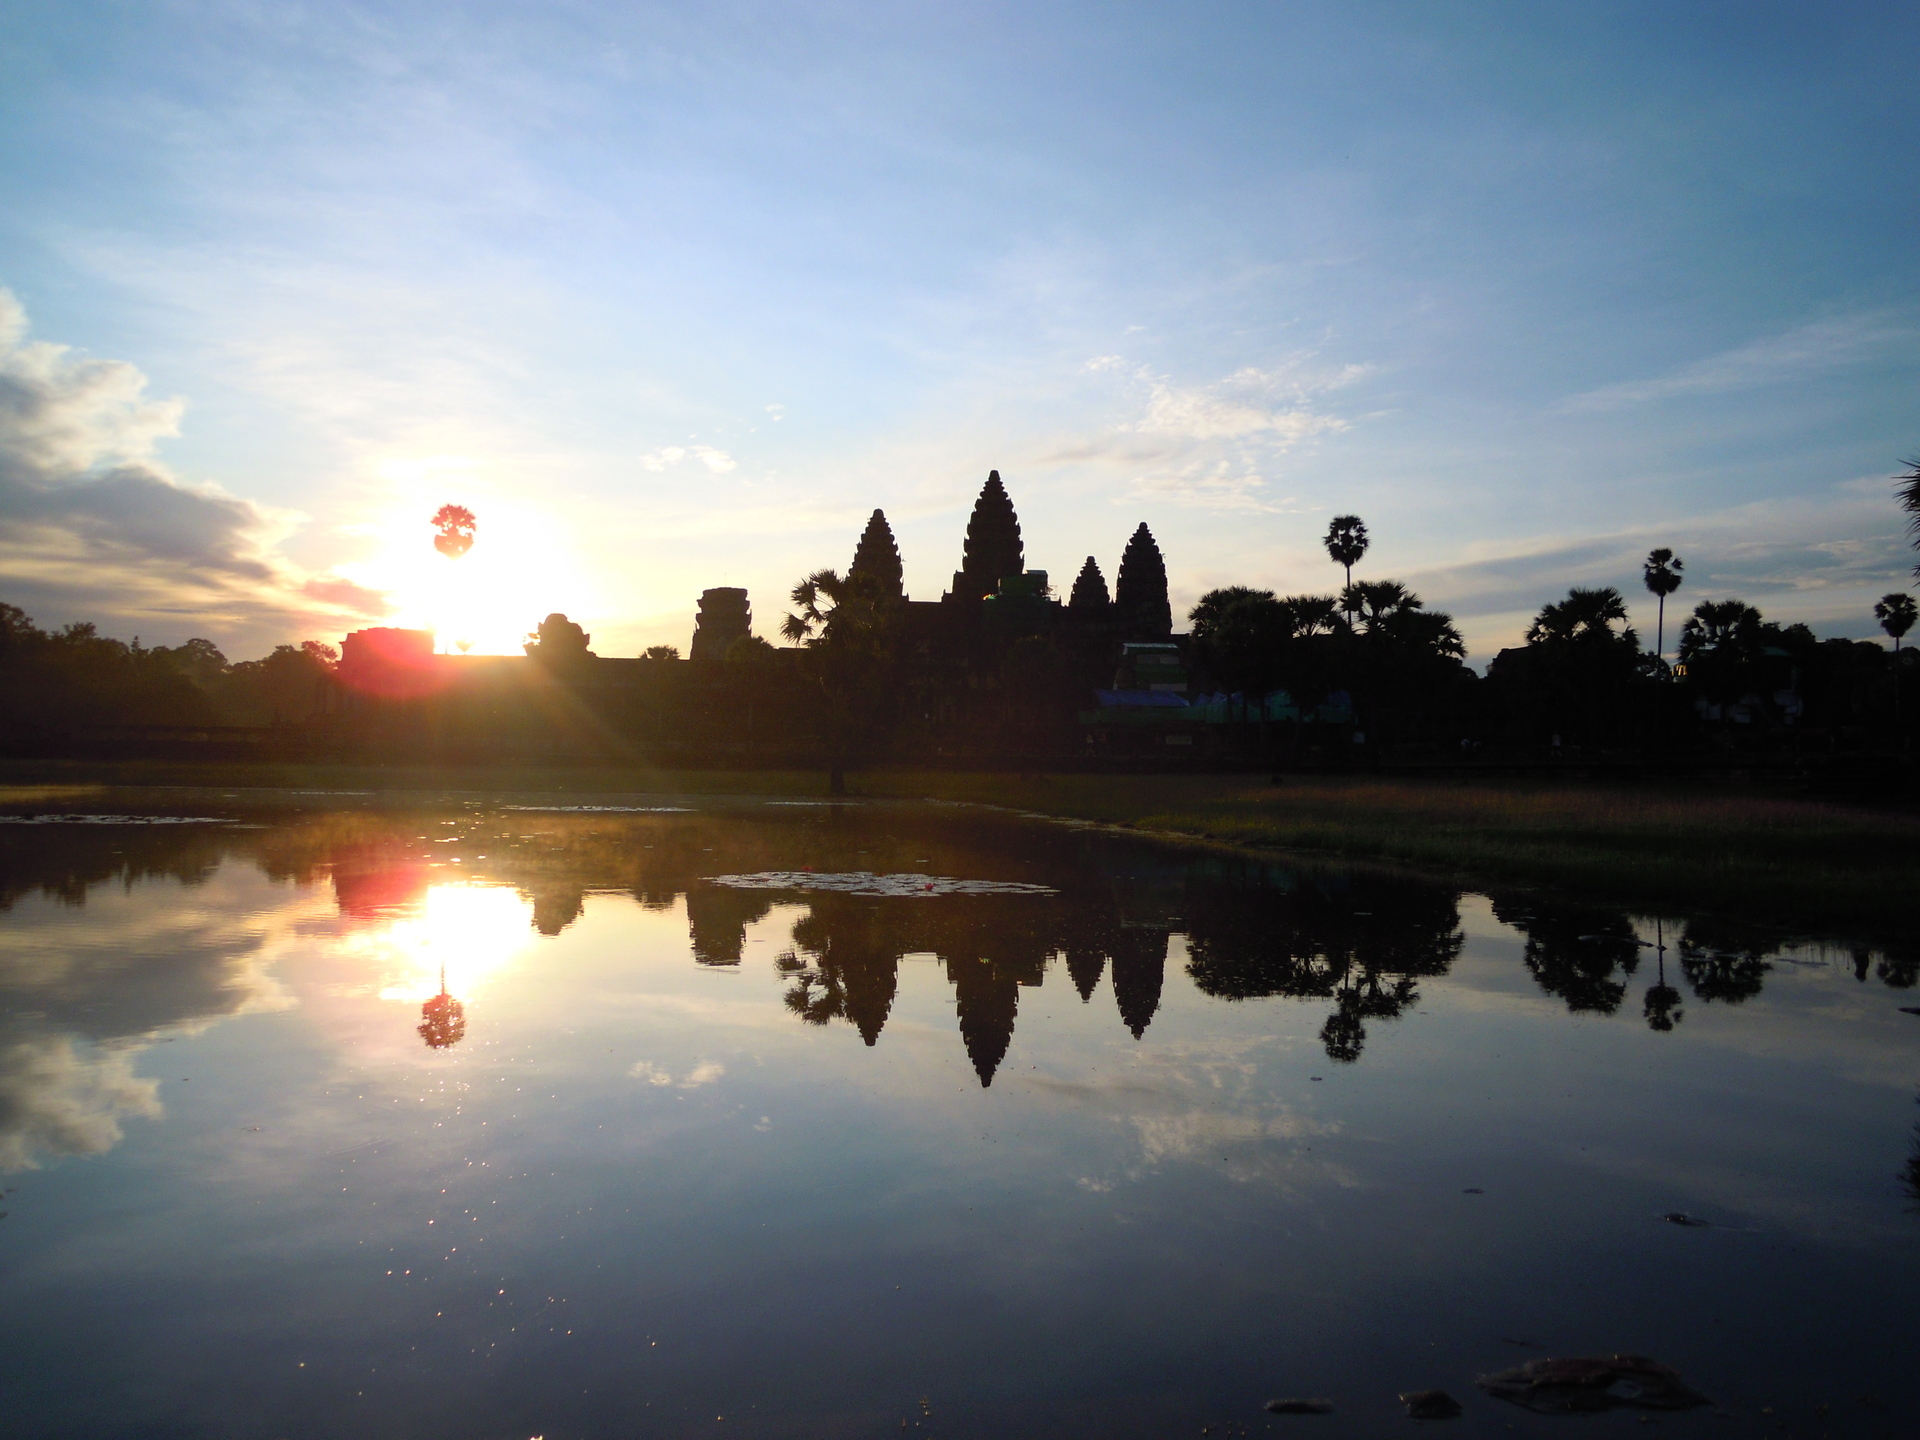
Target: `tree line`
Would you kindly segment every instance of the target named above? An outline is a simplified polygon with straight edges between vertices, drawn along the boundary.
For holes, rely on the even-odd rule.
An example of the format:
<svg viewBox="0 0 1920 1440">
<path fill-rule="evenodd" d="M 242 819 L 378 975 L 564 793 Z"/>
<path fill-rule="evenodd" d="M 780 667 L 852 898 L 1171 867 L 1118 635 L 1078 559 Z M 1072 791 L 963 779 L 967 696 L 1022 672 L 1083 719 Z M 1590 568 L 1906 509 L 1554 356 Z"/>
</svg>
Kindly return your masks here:
<svg viewBox="0 0 1920 1440">
<path fill-rule="evenodd" d="M 1893 591 L 1872 608 L 1893 649 L 1866 641 L 1817 638 L 1806 625 L 1776 623 L 1739 598 L 1703 598 L 1679 621 L 1669 657 L 1664 608 L 1688 583 L 1685 561 L 1663 546 L 1648 554 L 1639 579 L 1656 602 L 1655 645 L 1645 647 L 1616 586 L 1578 586 L 1538 610 L 1519 645 L 1500 651 L 1482 676 L 1468 667 L 1459 626 L 1402 582 L 1363 574 L 1373 538 L 1358 515 L 1335 516 L 1323 539 L 1341 582 L 1333 593 L 1283 595 L 1246 585 L 1210 590 L 1188 612 L 1189 633 L 1174 636 L 1164 557 L 1144 522 L 1126 540 L 1113 587 L 1089 555 L 1062 603 L 1039 572 L 1027 571 L 1018 516 L 997 471 L 978 495 L 951 590 L 940 606 L 908 603 L 898 547 L 882 510 L 874 510 L 846 570 L 816 569 L 794 585 L 781 629 L 785 652 L 752 635 L 734 641 L 696 689 L 721 695 L 674 707 L 657 696 L 627 709 L 652 716 L 650 738 L 720 734 L 739 710 L 750 733 L 810 737 L 838 786 L 851 763 L 955 754 L 1037 757 L 1084 753 L 1094 692 L 1127 683 L 1117 664 L 1128 641 L 1177 645 L 1189 696 L 1222 696 L 1230 718 L 1220 749 L 1259 762 L 1313 750 L 1376 755 L 1385 747 L 1559 751 L 1769 745 L 1812 734 L 1845 749 L 1907 742 L 1914 597 Z M 261 726 L 309 724 L 334 674 L 336 652 L 318 641 L 279 646 L 260 660 L 232 662 L 206 639 L 155 647 L 103 637 L 91 623 L 42 630 L 18 607 L 0 604 L 0 726 L 49 733 L 76 726 Z M 528 637 L 527 654 L 568 683 L 590 688 L 597 659 L 582 628 L 556 613 Z M 445 506 L 434 518 L 434 548 L 456 563 L 474 545 L 475 517 L 461 506 Z M 1920 545 L 1920 464 L 1910 463 L 1895 494 Z M 662 665 L 645 683 L 689 690 Z M 673 646 L 651 646 L 644 659 L 677 661 Z M 635 726 L 614 716 L 608 733 Z"/>
</svg>

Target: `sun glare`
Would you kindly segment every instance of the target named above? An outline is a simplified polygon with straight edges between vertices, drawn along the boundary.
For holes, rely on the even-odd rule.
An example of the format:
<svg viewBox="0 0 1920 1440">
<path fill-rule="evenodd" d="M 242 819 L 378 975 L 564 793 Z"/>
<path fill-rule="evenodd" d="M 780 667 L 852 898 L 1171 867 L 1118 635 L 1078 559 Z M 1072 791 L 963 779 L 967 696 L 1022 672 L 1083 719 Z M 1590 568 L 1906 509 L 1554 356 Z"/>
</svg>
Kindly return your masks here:
<svg viewBox="0 0 1920 1440">
<path fill-rule="evenodd" d="M 359 952 L 372 969 L 381 999 L 420 1002 L 440 992 L 443 970 L 446 990 L 463 999 L 471 998 L 539 939 L 532 925 L 532 904 L 510 887 L 451 883 L 430 886 L 418 913 L 348 937 L 343 943 Z"/>
<path fill-rule="evenodd" d="M 405 475 L 407 498 L 394 503 L 368 530 L 378 539 L 374 553 L 340 571 L 356 583 L 385 594 L 394 608 L 382 624 L 433 631 L 438 651 L 466 650 L 478 654 L 516 654 L 543 617 L 558 610 L 577 618 L 595 613 L 595 598 L 573 546 L 548 515 L 488 495 L 451 463 Z M 468 552 L 452 558 L 436 549 L 432 516 L 448 502 L 464 504 L 477 515 L 477 530 Z"/>
</svg>

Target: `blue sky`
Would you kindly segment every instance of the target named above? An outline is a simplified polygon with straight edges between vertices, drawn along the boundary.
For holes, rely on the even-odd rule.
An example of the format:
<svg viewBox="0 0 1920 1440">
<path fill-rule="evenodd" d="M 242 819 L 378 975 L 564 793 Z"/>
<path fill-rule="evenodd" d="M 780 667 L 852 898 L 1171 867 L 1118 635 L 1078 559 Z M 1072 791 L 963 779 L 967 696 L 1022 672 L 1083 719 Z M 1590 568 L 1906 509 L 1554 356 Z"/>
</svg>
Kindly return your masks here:
<svg viewBox="0 0 1920 1440">
<path fill-rule="evenodd" d="M 1920 445 L 1920 123 L 1905 65 L 1920 40 L 1920 11 L 1897 5 L 617 5 L 69 4 L 9 5 L 0 36 L 0 382 L 0 594 L 47 623 L 87 617 L 155 641 L 208 633 L 237 655 L 390 618 L 501 650 L 554 608 L 585 622 L 603 655 L 686 641 L 701 588 L 746 584 L 764 634 L 801 573 L 845 562 L 874 505 L 894 521 L 914 597 L 936 598 L 958 564 L 966 513 L 989 467 L 1001 469 L 1024 523 L 1029 563 L 1066 582 L 1090 552 L 1111 577 L 1127 534 L 1145 519 L 1166 551 L 1177 610 L 1223 582 L 1327 591 L 1338 577 L 1317 543 L 1331 514 L 1360 512 L 1376 536 L 1362 574 L 1403 579 L 1456 617 L 1482 661 L 1571 583 L 1621 585 L 1652 632 L 1637 561 L 1659 543 L 1687 560 L 1683 605 L 1734 594 L 1826 634 L 1872 634 L 1871 601 L 1910 577 L 1888 478 Z M 479 543 L 461 570 L 429 551 L 424 519 L 446 499 L 479 512 Z"/>
</svg>

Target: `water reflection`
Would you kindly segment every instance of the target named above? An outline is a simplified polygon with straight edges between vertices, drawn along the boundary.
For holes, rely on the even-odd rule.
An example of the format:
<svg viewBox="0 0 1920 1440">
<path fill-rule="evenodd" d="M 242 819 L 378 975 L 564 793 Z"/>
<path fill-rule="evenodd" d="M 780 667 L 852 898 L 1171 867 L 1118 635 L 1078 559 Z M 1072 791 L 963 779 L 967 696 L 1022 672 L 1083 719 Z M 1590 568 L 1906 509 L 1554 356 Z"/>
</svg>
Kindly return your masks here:
<svg viewBox="0 0 1920 1440">
<path fill-rule="evenodd" d="M 1913 1128 L 1908 1159 L 1899 1177 L 1902 1188 L 1911 1202 L 1914 1213 L 1920 1213 L 1920 1121 Z"/>
<path fill-rule="evenodd" d="M 1665 920 L 1656 918 L 1656 981 L 1646 992 L 1643 1003 L 1643 1013 L 1649 1028 L 1658 1033 L 1669 1033 L 1684 1017 L 1681 993 L 1667 982 L 1665 966 L 1667 949 L 1664 938 Z"/>
<path fill-rule="evenodd" d="M 1051 960 L 1064 954 L 1083 1002 L 1110 964 L 1120 1021 L 1138 1040 L 1159 1008 L 1171 930 L 1164 924 L 1125 920 L 1118 897 L 1050 903 L 1053 898 L 1033 895 L 952 895 L 933 900 L 799 892 L 787 898 L 807 908 L 791 929 L 793 949 L 775 960 L 776 970 L 786 979 L 785 1006 L 809 1025 L 841 1020 L 853 1025 L 868 1046 L 877 1043 L 898 990 L 898 966 L 909 955 L 929 955 L 939 963 L 953 990 L 958 1027 L 967 1054 L 982 1085 L 988 1087 L 1012 1044 L 1022 991 L 1043 985 Z M 700 890 L 689 895 L 690 914 Z"/>
<path fill-rule="evenodd" d="M 1446 974 L 1463 947 L 1457 892 L 1429 883 L 1373 873 L 1299 875 L 1280 885 L 1253 866 L 1188 886 L 1189 970 L 1202 992 L 1232 1001 L 1274 996 L 1329 999 L 1335 1003 L 1320 1032 L 1328 1057 L 1341 1063 L 1357 1062 L 1365 1047 L 1368 1021 L 1394 1020 L 1418 999 L 1417 980 Z"/>
<path fill-rule="evenodd" d="M 334 954 L 382 999 L 420 1005 L 415 1032 L 428 1050 L 447 1051 L 467 1037 L 468 1004 L 532 946 L 577 924 L 591 895 L 620 892 L 651 912 L 683 904 L 692 963 L 737 971 L 751 931 L 781 905 L 797 912 L 774 966 L 786 1011 L 808 1026 L 849 1025 L 869 1048 L 880 1042 L 900 991 L 900 965 L 911 955 L 932 958 L 950 987 L 954 1025 L 980 1085 L 990 1086 L 1012 1047 L 1024 996 L 1056 969 L 1086 1005 L 1110 982 L 1114 1020 L 1137 1041 L 1150 1034 L 1176 954 L 1201 994 L 1234 1003 L 1279 997 L 1325 1004 L 1318 1039 L 1333 1062 L 1359 1062 L 1375 1027 L 1401 1019 L 1420 999 L 1420 982 L 1446 975 L 1463 951 L 1458 891 L 1401 874 L 1184 856 L 1041 827 L 944 814 L 757 809 L 740 815 L 314 814 L 254 828 L 42 827 L 0 838 L 0 908 L 32 898 L 68 909 L 157 880 L 200 891 L 241 873 L 331 897 L 338 922 Z M 200 907 L 179 909 L 135 938 L 66 950 L 50 941 L 46 918 L 8 932 L 0 1038 L 0 1163 L 24 1165 L 33 1153 L 95 1153 L 118 1142 L 122 1118 L 160 1115 L 159 1092 L 133 1061 L 158 1032 L 290 999 L 265 975 L 266 933 Z M 1647 949 L 1655 954 L 1640 1016 L 1652 1031 L 1671 1034 L 1684 1017 L 1682 983 L 1701 1004 L 1737 1005 L 1763 992 L 1778 938 L 1728 919 L 1688 918 L 1669 957 L 1665 919 L 1653 919 L 1651 940 L 1631 914 L 1531 893 L 1494 896 L 1493 916 L 1523 939 L 1522 963 L 1533 984 L 1578 1016 L 1620 1013 Z M 983 875 L 1051 893 L 895 895 L 743 888 L 711 881 L 729 872 L 815 871 Z M 1855 948 L 1848 957 L 1854 978 L 1905 989 L 1920 979 L 1920 948 Z"/>
<path fill-rule="evenodd" d="M 1641 942 L 1628 915 L 1554 903 L 1529 897 L 1521 900 L 1494 900 L 1494 916 L 1525 934 L 1524 964 L 1544 992 L 1565 1000 L 1569 1012 L 1611 1015 L 1617 1011 L 1625 997 L 1628 980 L 1639 964 Z"/>
<path fill-rule="evenodd" d="M 0 1164 L 118 1152 L 27 1178 L 0 1235 L 0 1382 L 22 1434 L 681 1434 L 700 1424 L 772 1434 L 889 1432 L 924 1394 L 953 1434 L 1190 1434 L 1278 1393 L 1334 1393 L 1354 1433 L 1386 1433 L 1399 1387 L 1459 1381 L 1506 1363 L 1501 1335 L 1671 1357 L 1750 1417 L 1785 1373 L 1822 1401 L 1863 1391 L 1912 1287 L 1920 1156 L 1901 950 L 1822 952 L 1725 923 L 1647 918 L 1538 891 L 1482 897 L 1395 872 L 1203 855 L 1006 819 L 913 809 L 771 814 L 738 812 L 627 818 L 516 814 L 314 815 L 202 834 L 38 833 L 0 856 Z M 1015 883 L 1019 893 L 936 893 L 906 876 Z M 893 877 L 886 894 L 823 887 L 853 874 Z M 1669 1210 L 1709 1217 L 1706 1228 L 1660 1226 Z M 1821 1325 L 1781 1331 L 1779 1314 L 1820 1314 Z"/>
<path fill-rule="evenodd" d="M 428 1048 L 437 1050 L 450 1048 L 464 1038 L 466 1031 L 465 1011 L 462 1003 L 448 992 L 443 969 L 439 992 L 423 1003 L 421 1010 L 422 1019 L 416 1030 Z"/>
</svg>

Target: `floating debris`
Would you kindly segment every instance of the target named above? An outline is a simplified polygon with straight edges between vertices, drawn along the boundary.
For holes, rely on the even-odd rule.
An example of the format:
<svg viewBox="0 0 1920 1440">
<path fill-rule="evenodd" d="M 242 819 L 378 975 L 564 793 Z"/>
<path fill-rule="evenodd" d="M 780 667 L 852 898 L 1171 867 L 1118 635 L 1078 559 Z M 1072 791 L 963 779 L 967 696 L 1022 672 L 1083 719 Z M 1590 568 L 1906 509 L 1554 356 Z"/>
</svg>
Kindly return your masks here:
<svg viewBox="0 0 1920 1440">
<path fill-rule="evenodd" d="M 1685 1212 L 1675 1211 L 1663 1213 L 1659 1218 L 1668 1223 L 1685 1228 L 1707 1228 L 1712 1223 L 1700 1217 L 1693 1216 Z"/>
<path fill-rule="evenodd" d="M 1001 895 L 1052 895 L 1058 892 L 1051 887 L 1017 882 L 931 877 L 924 874 L 875 874 L 867 872 L 821 873 L 803 869 L 799 871 L 775 871 L 711 877 L 710 883 L 735 889 L 825 891 L 872 896 Z"/>
<path fill-rule="evenodd" d="M 1538 1359 L 1510 1369 L 1477 1377 L 1476 1384 L 1489 1395 L 1542 1414 L 1588 1413 L 1623 1407 L 1656 1410 L 1679 1410 L 1713 1403 L 1686 1384 L 1675 1370 L 1642 1355 L 1621 1355 Z"/>
<path fill-rule="evenodd" d="M 1485 1193 L 1483 1189 L 1476 1187 L 1470 1187 L 1463 1190 L 1462 1194 L 1473 1195 L 1481 1195 Z"/>
<path fill-rule="evenodd" d="M 1270 1400 L 1263 1407 L 1268 1413 L 1309 1415 L 1328 1414 L 1333 1412 L 1334 1406 L 1332 1402 L 1324 1399 L 1285 1398 Z"/>
<path fill-rule="evenodd" d="M 1456 1418 L 1462 1414 L 1462 1405 L 1444 1390 L 1428 1389 L 1401 1393 L 1398 1398 L 1406 1406 L 1408 1417 L 1419 1420 L 1444 1419 Z"/>
</svg>

